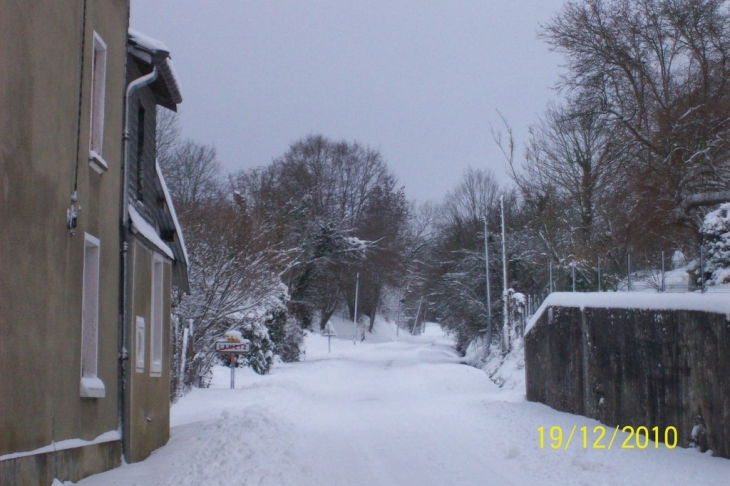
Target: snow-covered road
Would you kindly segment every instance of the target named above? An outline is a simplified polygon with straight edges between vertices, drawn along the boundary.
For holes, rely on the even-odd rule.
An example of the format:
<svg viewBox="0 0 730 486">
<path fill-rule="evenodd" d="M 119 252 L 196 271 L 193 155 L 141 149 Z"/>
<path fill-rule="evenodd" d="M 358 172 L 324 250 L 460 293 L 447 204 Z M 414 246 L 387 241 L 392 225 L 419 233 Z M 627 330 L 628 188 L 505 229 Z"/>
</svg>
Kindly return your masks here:
<svg viewBox="0 0 730 486">
<path fill-rule="evenodd" d="M 258 376 L 247 370 L 238 370 L 236 390 L 228 390 L 228 369 L 217 369 L 212 389 L 194 391 L 172 407 L 172 440 L 145 461 L 88 478 L 80 483 L 85 486 L 132 485 L 305 485 L 420 485 L 683 485 L 730 485 L 730 461 L 691 450 L 659 448 L 599 450 L 583 449 L 578 439 L 565 451 L 539 447 L 538 426 L 595 427 L 598 422 L 524 401 L 523 392 L 505 392 L 494 385 L 482 371 L 462 364 L 448 341 L 434 325 L 424 336 L 390 342 L 353 344 L 345 340 L 333 340 L 333 353 L 328 355 L 326 339 L 316 335 L 308 337 L 306 362 L 277 365 L 269 376 Z M 619 432 L 617 442 L 627 436 Z"/>
</svg>

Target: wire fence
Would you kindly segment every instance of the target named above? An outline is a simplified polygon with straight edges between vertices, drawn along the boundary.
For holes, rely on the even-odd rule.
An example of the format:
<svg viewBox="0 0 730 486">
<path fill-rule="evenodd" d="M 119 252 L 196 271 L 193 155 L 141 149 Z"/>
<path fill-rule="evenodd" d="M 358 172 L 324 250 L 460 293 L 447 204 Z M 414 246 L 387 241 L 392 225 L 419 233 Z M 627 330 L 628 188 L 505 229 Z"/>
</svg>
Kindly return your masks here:
<svg viewBox="0 0 730 486">
<path fill-rule="evenodd" d="M 577 261 L 563 262 L 559 264 L 550 262 L 545 265 L 545 281 L 540 291 L 526 295 L 525 308 L 527 315 L 532 315 L 550 292 L 653 292 L 676 293 L 730 293 L 730 268 L 726 278 L 718 278 L 718 272 L 708 264 L 705 248 L 701 246 L 690 261 L 681 252 L 635 253 L 626 254 L 622 261 L 597 258 L 591 263 Z"/>
<path fill-rule="evenodd" d="M 680 252 L 661 252 L 657 254 L 627 254 L 624 261 L 607 261 L 596 258 L 594 263 L 588 264 L 576 261 L 559 264 L 550 263 L 546 265 L 547 282 L 545 286 L 545 292 L 603 292 L 607 291 L 630 292 L 660 292 L 675 293 L 698 292 L 721 292 L 730 293 L 730 283 L 725 283 L 717 278 L 717 272 L 708 264 L 706 253 L 702 247 L 697 253 L 697 257 L 688 262 Z"/>
</svg>

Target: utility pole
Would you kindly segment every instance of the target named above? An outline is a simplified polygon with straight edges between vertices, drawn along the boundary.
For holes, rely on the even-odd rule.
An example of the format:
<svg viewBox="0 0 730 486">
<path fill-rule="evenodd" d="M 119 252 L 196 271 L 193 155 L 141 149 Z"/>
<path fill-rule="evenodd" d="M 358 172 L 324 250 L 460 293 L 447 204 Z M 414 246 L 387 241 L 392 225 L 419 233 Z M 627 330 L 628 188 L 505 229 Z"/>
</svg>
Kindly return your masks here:
<svg viewBox="0 0 730 486">
<path fill-rule="evenodd" d="M 412 328 L 412 334 L 416 333 L 415 332 L 415 328 L 417 324 L 418 319 L 420 314 L 421 305 L 422 303 L 423 297 L 421 297 L 418 304 L 417 311 Z"/>
<path fill-rule="evenodd" d="M 356 285 L 355 306 L 354 311 L 353 334 L 353 345 L 357 344 L 356 343 L 357 335 L 357 321 L 358 305 L 359 283 L 359 271 L 356 275 Z"/>
<path fill-rule="evenodd" d="M 486 353 L 489 354 L 492 334 L 492 324 L 491 303 L 490 290 L 489 267 L 489 259 L 488 236 L 489 236 L 487 228 L 487 216 L 485 213 L 484 224 L 485 266 L 486 292 L 487 327 L 486 342 Z"/>
<path fill-rule="evenodd" d="M 506 233 L 504 211 L 504 200 L 503 195 L 500 198 L 501 217 L 502 229 L 502 242 L 503 264 L 503 343 L 504 353 L 509 352 L 510 345 L 509 340 L 509 329 L 508 288 L 507 265 L 506 238 L 505 233 Z"/>
</svg>

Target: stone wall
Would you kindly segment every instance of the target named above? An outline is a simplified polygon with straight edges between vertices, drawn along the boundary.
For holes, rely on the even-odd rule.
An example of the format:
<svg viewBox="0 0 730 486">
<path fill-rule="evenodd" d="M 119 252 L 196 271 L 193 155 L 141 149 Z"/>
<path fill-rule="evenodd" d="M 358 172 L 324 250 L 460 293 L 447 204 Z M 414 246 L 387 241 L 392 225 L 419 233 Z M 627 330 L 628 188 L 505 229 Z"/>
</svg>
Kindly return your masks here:
<svg viewBox="0 0 730 486">
<path fill-rule="evenodd" d="M 620 309 L 559 306 L 546 306 L 525 338 L 525 356 L 527 399 L 543 403 L 558 410 L 594 418 L 609 426 L 658 427 L 662 438 L 666 427 L 675 426 L 678 433 L 678 446 L 690 446 L 692 429 L 699 424 L 699 437 L 695 441 L 702 450 L 711 449 L 716 456 L 730 458 L 730 322 L 724 313 L 691 310 Z"/>
</svg>

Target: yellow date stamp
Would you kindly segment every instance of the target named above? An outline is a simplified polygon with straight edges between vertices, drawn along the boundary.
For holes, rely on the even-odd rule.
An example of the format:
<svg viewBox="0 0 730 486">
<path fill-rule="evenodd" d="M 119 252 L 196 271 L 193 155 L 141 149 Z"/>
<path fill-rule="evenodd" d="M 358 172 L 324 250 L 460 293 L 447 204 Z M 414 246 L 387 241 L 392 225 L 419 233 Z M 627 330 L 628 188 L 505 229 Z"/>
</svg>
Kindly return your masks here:
<svg viewBox="0 0 730 486">
<path fill-rule="evenodd" d="M 591 429 L 586 426 L 579 427 L 574 424 L 568 435 L 564 434 L 563 426 L 553 426 L 548 429 L 543 426 L 538 427 L 539 439 L 539 448 L 546 448 L 546 443 L 549 448 L 556 450 L 562 449 L 567 450 L 571 445 L 585 449 L 599 449 L 609 450 L 613 447 L 624 449 L 647 449 L 652 440 L 655 448 L 659 448 L 662 442 L 667 449 L 676 448 L 678 435 L 676 427 L 672 426 L 667 427 L 662 430 L 658 427 L 649 428 L 645 426 L 616 426 L 611 434 L 604 425 L 597 425 Z M 619 430 L 629 435 L 616 441 Z"/>
</svg>

